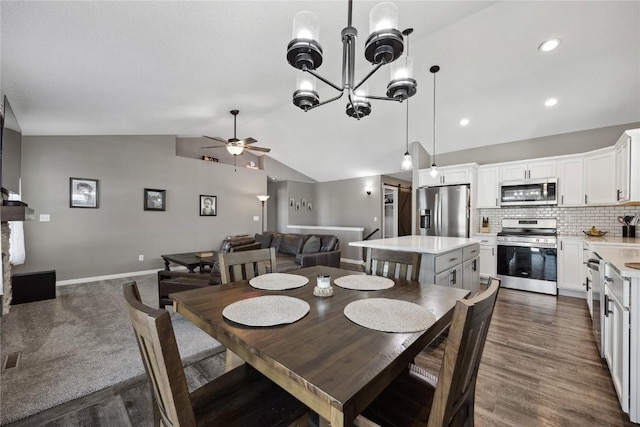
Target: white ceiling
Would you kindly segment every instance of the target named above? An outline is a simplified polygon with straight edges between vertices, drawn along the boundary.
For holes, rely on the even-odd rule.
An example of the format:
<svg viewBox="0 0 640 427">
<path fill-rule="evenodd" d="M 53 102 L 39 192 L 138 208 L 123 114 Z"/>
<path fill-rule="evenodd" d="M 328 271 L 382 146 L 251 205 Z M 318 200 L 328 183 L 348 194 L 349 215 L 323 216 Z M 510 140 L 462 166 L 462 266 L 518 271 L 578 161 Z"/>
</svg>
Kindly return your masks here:
<svg viewBox="0 0 640 427">
<path fill-rule="evenodd" d="M 293 16 L 300 10 L 312 10 L 320 18 L 324 63 L 317 72 L 339 84 L 342 52 L 340 32 L 347 22 L 347 1 L 105 1 L 1 1 L 1 90 L 8 96 L 25 135 L 73 135 L 168 134 L 182 136 L 212 135 L 230 139 L 234 129 L 229 110 L 239 108 L 238 137 L 254 136 L 258 145 L 273 148 L 269 156 L 319 181 L 399 172 L 405 141 L 405 104 L 372 100 L 372 115 L 359 121 L 346 116 L 344 98 L 306 113 L 292 105 L 291 95 L 295 87 L 295 71 L 286 61 L 286 47 L 291 38 Z M 432 152 L 433 78 L 428 68 L 435 64 L 442 66 L 437 78 L 437 153 L 640 121 L 640 1 L 510 1 L 506 2 L 458 1 L 399 1 L 400 28 L 415 28 L 409 44 L 419 91 L 410 101 L 409 141 L 419 141 L 428 152 Z M 362 53 L 368 32 L 368 14 L 375 1 L 354 1 L 353 24 L 359 31 L 356 78 L 362 78 L 370 68 Z M 369 81 L 369 93 L 384 95 L 390 72 L 384 67 Z M 563 43 L 554 52 L 540 53 L 536 47 L 550 37 L 560 37 Z M 318 82 L 321 99 L 328 99 L 335 94 Z M 560 100 L 554 108 L 545 108 L 542 103 L 552 95 Z M 464 129 L 458 123 L 463 116 L 472 122 Z"/>
</svg>

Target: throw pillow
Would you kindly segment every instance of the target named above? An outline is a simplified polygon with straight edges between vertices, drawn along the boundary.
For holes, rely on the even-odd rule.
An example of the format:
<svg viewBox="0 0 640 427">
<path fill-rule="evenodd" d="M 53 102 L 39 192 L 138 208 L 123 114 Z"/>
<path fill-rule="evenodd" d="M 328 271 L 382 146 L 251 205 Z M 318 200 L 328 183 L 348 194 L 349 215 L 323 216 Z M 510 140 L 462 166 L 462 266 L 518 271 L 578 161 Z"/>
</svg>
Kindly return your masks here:
<svg viewBox="0 0 640 427">
<path fill-rule="evenodd" d="M 306 242 L 303 247 L 302 252 L 304 254 L 312 253 L 316 253 L 320 251 L 320 249 L 321 243 L 319 237 L 315 236 L 311 236 Z"/>
<path fill-rule="evenodd" d="M 306 236 L 301 234 L 289 233 L 283 235 L 282 242 L 278 250 L 279 253 L 286 255 L 292 255 L 294 256 L 300 253 L 302 249 L 304 241 Z"/>
<path fill-rule="evenodd" d="M 261 247 L 262 249 L 270 247 L 272 236 L 271 234 L 258 234 L 256 233 L 254 238 L 256 242 L 260 242 L 261 243 Z"/>
</svg>

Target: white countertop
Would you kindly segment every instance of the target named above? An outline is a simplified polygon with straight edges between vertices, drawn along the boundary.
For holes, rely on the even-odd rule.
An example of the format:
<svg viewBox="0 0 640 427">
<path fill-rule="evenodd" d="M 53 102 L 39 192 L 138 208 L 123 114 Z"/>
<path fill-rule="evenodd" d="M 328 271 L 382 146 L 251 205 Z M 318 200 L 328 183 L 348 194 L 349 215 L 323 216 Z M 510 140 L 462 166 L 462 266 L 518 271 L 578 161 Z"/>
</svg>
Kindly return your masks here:
<svg viewBox="0 0 640 427">
<path fill-rule="evenodd" d="M 630 277 L 640 278 L 640 270 L 627 267 L 623 264 L 630 262 L 640 262 L 640 248 L 621 247 L 601 246 L 595 247 L 595 252 L 605 261 L 616 268 L 622 277 Z"/>
<path fill-rule="evenodd" d="M 475 239 L 452 237 L 443 237 L 410 235 L 405 236 L 372 240 L 349 242 L 349 246 L 357 246 L 361 247 L 403 251 L 431 254 L 438 254 L 447 252 L 471 245 L 480 243 L 479 239 Z"/>
</svg>

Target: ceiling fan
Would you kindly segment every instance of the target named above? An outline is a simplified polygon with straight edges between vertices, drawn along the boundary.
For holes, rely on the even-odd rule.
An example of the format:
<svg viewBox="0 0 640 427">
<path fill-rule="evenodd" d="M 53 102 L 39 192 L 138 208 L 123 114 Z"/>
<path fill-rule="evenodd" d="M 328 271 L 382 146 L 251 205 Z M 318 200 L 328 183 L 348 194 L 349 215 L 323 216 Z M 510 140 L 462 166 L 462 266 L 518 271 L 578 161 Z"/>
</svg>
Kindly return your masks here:
<svg viewBox="0 0 640 427">
<path fill-rule="evenodd" d="M 228 140 L 218 137 L 212 137 L 204 135 L 202 136 L 204 137 L 221 143 L 225 145 L 202 147 L 203 149 L 214 148 L 219 148 L 226 147 L 229 153 L 235 156 L 243 154 L 244 150 L 250 150 L 268 153 L 271 149 L 249 145 L 258 141 L 251 137 L 241 139 L 237 139 L 236 134 L 236 120 L 239 110 L 231 110 L 230 112 L 234 117 L 234 137 Z"/>
</svg>

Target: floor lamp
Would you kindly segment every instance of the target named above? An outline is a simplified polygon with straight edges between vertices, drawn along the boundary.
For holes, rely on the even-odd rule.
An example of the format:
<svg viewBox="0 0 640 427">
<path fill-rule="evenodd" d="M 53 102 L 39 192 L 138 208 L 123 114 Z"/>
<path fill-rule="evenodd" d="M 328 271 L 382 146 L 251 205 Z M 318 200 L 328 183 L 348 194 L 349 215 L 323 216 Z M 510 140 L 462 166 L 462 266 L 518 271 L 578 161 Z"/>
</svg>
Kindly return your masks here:
<svg viewBox="0 0 640 427">
<path fill-rule="evenodd" d="M 262 207 L 262 232 L 264 232 L 264 211 L 265 203 L 270 196 L 268 195 L 258 195 L 257 198 L 261 201 Z"/>
</svg>

